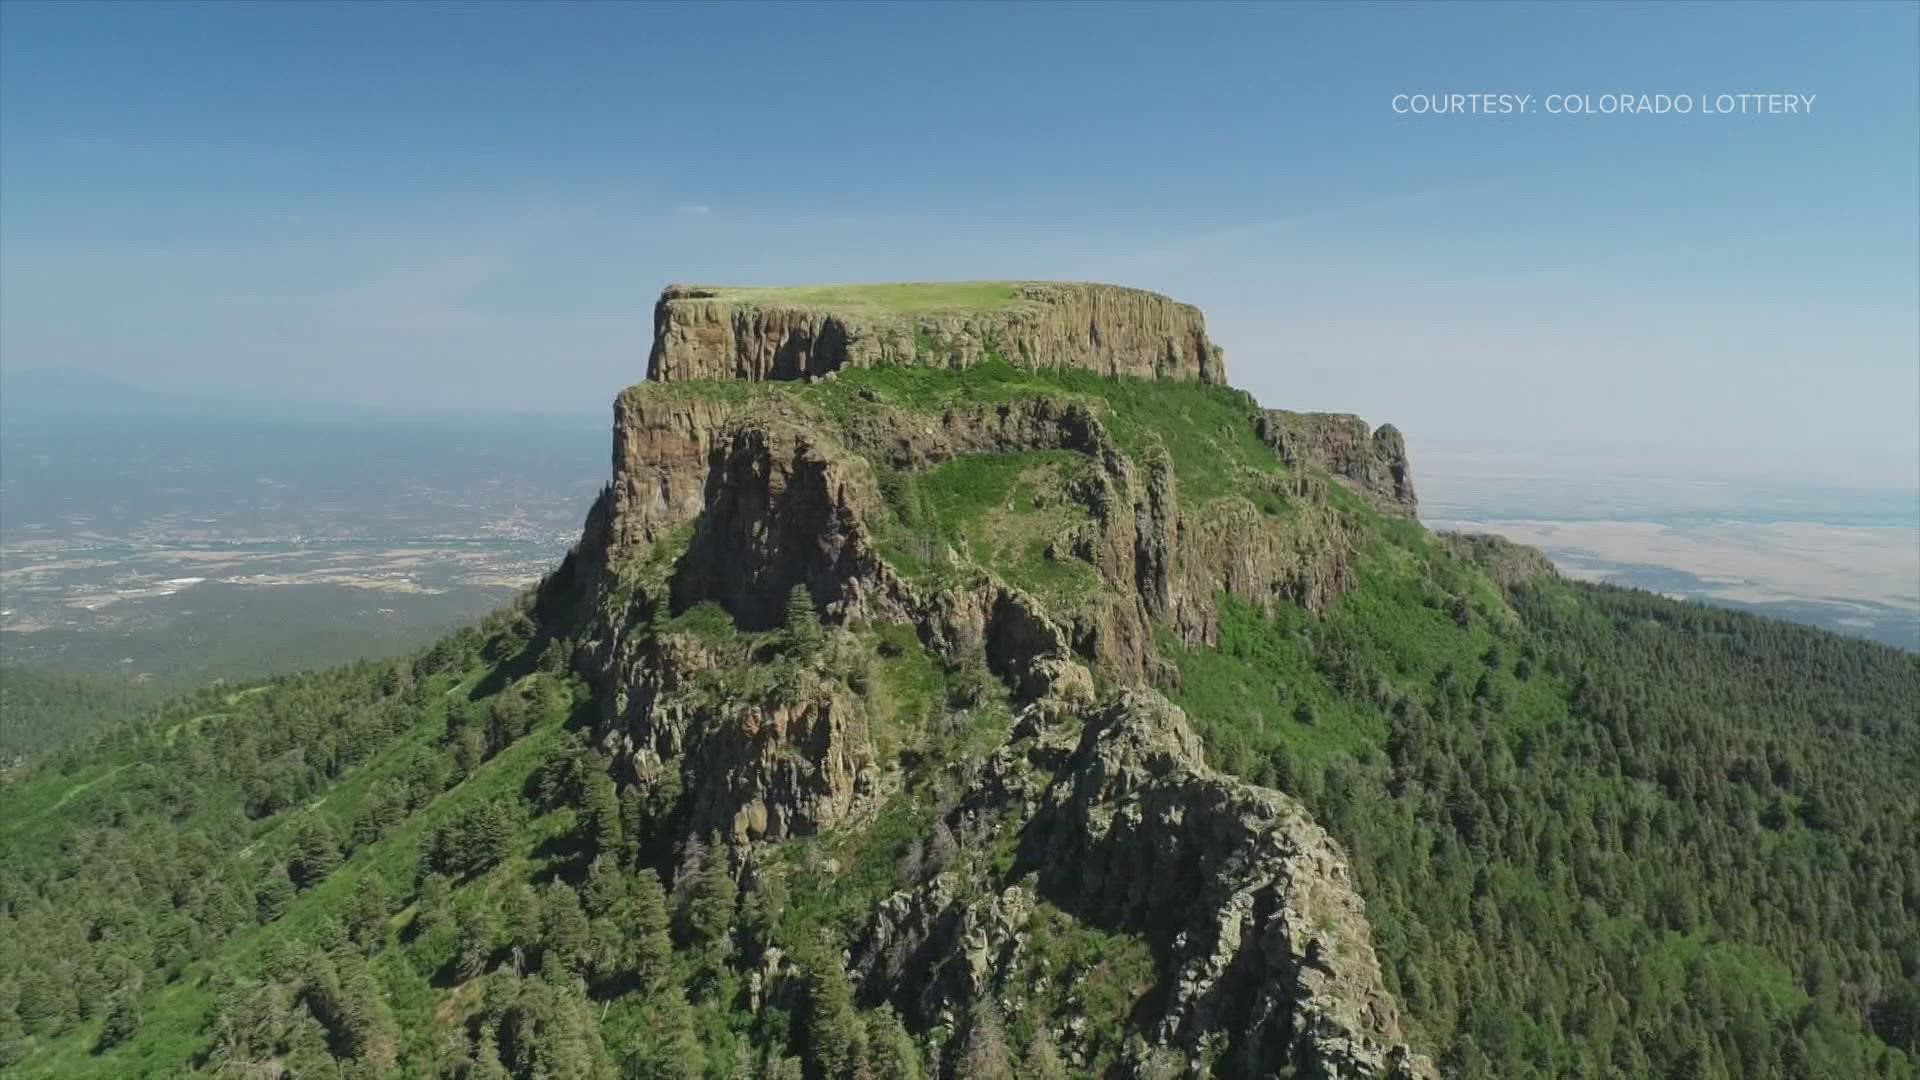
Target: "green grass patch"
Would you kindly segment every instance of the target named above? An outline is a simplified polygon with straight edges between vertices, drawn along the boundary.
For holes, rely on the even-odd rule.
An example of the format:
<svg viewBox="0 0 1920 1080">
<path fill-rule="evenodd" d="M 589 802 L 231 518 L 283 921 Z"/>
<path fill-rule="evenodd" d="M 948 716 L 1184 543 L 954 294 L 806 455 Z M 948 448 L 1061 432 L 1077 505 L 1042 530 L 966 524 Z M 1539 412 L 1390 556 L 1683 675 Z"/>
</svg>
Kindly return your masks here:
<svg viewBox="0 0 1920 1080">
<path fill-rule="evenodd" d="M 826 308 L 850 314 L 915 314 L 962 313 L 998 310 L 1016 302 L 1018 284 L 1004 281 L 850 284 L 821 286 L 705 287 L 716 300 L 768 305 Z"/>
</svg>

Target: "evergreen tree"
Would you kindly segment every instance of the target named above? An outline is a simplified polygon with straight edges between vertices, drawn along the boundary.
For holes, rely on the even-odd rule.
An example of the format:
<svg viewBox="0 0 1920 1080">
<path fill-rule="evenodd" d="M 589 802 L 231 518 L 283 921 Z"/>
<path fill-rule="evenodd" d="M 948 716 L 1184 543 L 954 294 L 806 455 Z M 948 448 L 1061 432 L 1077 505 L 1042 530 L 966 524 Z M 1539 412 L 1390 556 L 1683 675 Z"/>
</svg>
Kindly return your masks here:
<svg viewBox="0 0 1920 1080">
<path fill-rule="evenodd" d="M 626 1075 L 637 1080 L 694 1080 L 702 1075 L 701 1046 L 694 1024 L 693 1011 L 679 987 L 670 987 L 650 995 L 644 1009 L 639 1038 L 626 1056 Z"/>
<path fill-rule="evenodd" d="M 523 883 L 508 890 L 502 905 L 502 920 L 507 941 L 517 946 L 530 947 L 538 944 L 542 932 L 543 916 L 540 898 L 530 884 Z"/>
<path fill-rule="evenodd" d="M 634 974 L 642 986 L 650 991 L 656 991 L 664 986 L 670 974 L 673 958 L 673 946 L 669 935 L 670 923 L 664 892 L 658 877 L 652 870 L 642 868 L 632 885 L 632 945 Z"/>
<path fill-rule="evenodd" d="M 138 1030 L 140 1019 L 136 994 L 130 990 L 123 989 L 112 996 L 108 1004 L 98 1042 L 99 1048 L 104 1050 L 120 1044 L 132 1037 Z"/>
<path fill-rule="evenodd" d="M 818 653 L 823 643 L 823 634 L 810 592 L 804 582 L 795 585 L 790 592 L 787 604 L 784 629 L 788 648 L 795 656 L 810 657 Z"/>
<path fill-rule="evenodd" d="M 350 939 L 372 951 L 385 944 L 388 922 L 392 912 L 392 897 L 384 879 L 378 872 L 369 871 L 361 877 L 349 902 L 346 914 L 346 928 Z"/>
<path fill-rule="evenodd" d="M 737 886 L 728 868 L 726 849 L 716 840 L 705 847 L 704 857 L 687 894 L 683 916 L 690 943 L 700 947 L 723 945 L 732 928 L 736 906 Z"/>
<path fill-rule="evenodd" d="M 854 1006 L 851 984 L 838 959 L 830 953 L 816 962 L 810 989 L 808 1012 L 808 1061 L 815 1075 L 828 1078 L 851 1077 L 864 1066 L 867 1046 L 865 1026 Z"/>
<path fill-rule="evenodd" d="M 416 904 L 415 928 L 420 935 L 430 934 L 449 923 L 453 913 L 453 901 L 451 884 L 445 875 L 435 872 L 428 874 L 422 879 Z"/>
<path fill-rule="evenodd" d="M 269 871 L 256 891 L 256 908 L 259 921 L 264 923 L 276 920 L 286 911 L 297 893 L 285 865 L 276 863 Z"/>
<path fill-rule="evenodd" d="M 741 898 L 736 924 L 742 949 L 748 957 L 760 956 L 776 944 L 778 919 L 788 905 L 788 892 L 784 881 L 779 874 L 755 873 L 752 885 Z"/>
<path fill-rule="evenodd" d="M 462 979 L 472 979 L 484 973 L 495 950 L 497 929 L 492 909 L 483 902 L 473 902 L 465 905 L 458 910 L 456 920 L 458 943 L 456 958 L 456 971 Z"/>
<path fill-rule="evenodd" d="M 488 801 L 473 807 L 437 828 L 422 853 L 426 868 L 455 877 L 466 877 L 486 871 L 506 858 L 520 823 L 516 804 Z"/>
<path fill-rule="evenodd" d="M 869 1071 L 874 1080 L 921 1080 L 924 1073 L 920 1051 L 898 1016 L 890 1007 L 883 1006 L 868 1016 L 867 1055 Z"/>
<path fill-rule="evenodd" d="M 543 902 L 542 954 L 541 969 L 543 973 L 564 972 L 569 976 L 584 976 L 593 969 L 593 939 L 590 925 L 581 904 L 579 895 L 570 885 L 556 881 L 548 889 Z"/>
<path fill-rule="evenodd" d="M 598 918 L 611 915 L 621 908 L 626 901 L 629 888 L 628 878 L 619 869 L 613 857 L 600 854 L 590 863 L 581 898 L 584 909 L 590 917 Z"/>
<path fill-rule="evenodd" d="M 619 811 L 624 845 L 621 857 L 625 864 L 632 865 L 639 863 L 640 851 L 649 818 L 647 800 L 639 785 L 631 784 L 619 789 Z"/>
<path fill-rule="evenodd" d="M 596 769 L 587 778 L 584 804 L 581 815 L 584 839 L 590 851 L 596 855 L 616 859 L 622 854 L 622 824 L 619 797 L 612 779 L 601 769 Z"/>
<path fill-rule="evenodd" d="M 483 1023 L 472 1057 L 472 1063 L 467 1075 L 472 1080 L 511 1080 L 512 1075 L 501 1061 L 499 1054 L 499 1036 L 497 1026 Z"/>
<path fill-rule="evenodd" d="M 513 1076 L 528 1080 L 563 1077 L 594 1080 L 612 1075 L 590 1005 L 583 996 L 566 984 L 551 982 L 544 976 L 519 981 L 519 993 L 501 1021 L 502 1057 Z"/>
<path fill-rule="evenodd" d="M 322 818 L 310 815 L 301 825 L 294 839 L 294 851 L 289 870 L 292 881 L 301 889 L 308 889 L 322 881 L 340 864 L 341 856 L 338 841 L 330 825 Z"/>
</svg>

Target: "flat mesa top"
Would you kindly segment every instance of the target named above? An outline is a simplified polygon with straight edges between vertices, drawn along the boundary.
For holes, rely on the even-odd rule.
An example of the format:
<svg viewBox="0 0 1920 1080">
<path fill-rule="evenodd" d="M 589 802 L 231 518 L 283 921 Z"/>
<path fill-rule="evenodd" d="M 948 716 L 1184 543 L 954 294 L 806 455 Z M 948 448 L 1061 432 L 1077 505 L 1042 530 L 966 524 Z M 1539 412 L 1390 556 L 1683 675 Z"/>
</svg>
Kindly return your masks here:
<svg viewBox="0 0 1920 1080">
<path fill-rule="evenodd" d="M 1043 300 L 1047 290 L 1095 289 L 1139 293 L 1123 287 L 1085 283 L 1033 281 L 966 281 L 784 286 L 742 286 L 676 285 L 669 288 L 662 299 L 708 299 L 726 302 L 831 309 L 851 313 L 907 315 L 926 313 L 955 313 L 1000 311 Z"/>
</svg>

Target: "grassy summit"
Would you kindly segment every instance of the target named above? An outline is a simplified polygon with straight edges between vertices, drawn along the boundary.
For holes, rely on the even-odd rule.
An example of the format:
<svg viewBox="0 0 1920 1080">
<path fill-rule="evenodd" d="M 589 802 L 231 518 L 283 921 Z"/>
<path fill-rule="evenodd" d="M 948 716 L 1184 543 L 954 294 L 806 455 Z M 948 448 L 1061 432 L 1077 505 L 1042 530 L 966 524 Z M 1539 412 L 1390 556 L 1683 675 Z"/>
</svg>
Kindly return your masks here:
<svg viewBox="0 0 1920 1080">
<path fill-rule="evenodd" d="M 1206 337 L 1203 314 L 1197 308 L 1149 291 L 1096 283 L 1013 281 L 1003 282 L 902 283 L 775 287 L 673 285 L 664 290 L 655 311 L 655 341 L 649 357 L 649 379 L 680 382 L 707 379 L 792 380 L 840 369 L 911 360 L 951 368 L 968 367 L 996 354 L 1029 366 L 1086 369 L 1105 375 L 1225 383 L 1221 354 Z"/>
<path fill-rule="evenodd" d="M 1020 282 L 933 282 L 789 286 L 698 286 L 699 291 L 716 300 L 829 309 L 852 314 L 885 314 L 958 313 L 1000 310 L 1018 303 Z"/>
</svg>

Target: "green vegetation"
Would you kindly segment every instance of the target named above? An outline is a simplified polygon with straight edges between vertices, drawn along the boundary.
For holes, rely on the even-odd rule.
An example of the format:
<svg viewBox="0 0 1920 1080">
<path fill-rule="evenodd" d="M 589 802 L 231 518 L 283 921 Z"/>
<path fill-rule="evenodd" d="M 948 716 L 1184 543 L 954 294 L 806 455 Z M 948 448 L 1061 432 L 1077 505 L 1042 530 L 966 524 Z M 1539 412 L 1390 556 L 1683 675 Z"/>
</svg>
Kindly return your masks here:
<svg viewBox="0 0 1920 1080">
<path fill-rule="evenodd" d="M 1183 674 L 1178 694 L 1220 767 L 1296 794 L 1351 852 L 1388 981 L 1449 1076 L 1910 1076 L 1915 1074 L 1920 925 L 1912 916 L 1920 838 L 1920 743 L 1912 703 L 1920 698 L 1920 658 L 1806 629 L 1627 592 L 1542 579 L 1513 593 L 1513 617 L 1476 575 L 1421 542 L 1373 551 L 1362 586 L 1320 620 L 1290 608 L 1273 620 L 1225 602 L 1219 649 L 1172 649 Z"/>
<path fill-rule="evenodd" d="M 0 778 L 8 767 L 86 739 L 162 700 L 162 692 L 140 683 L 118 678 L 50 672 L 14 663 L 0 663 Z"/>
<path fill-rule="evenodd" d="M 1091 523 L 1090 515 L 1070 494 L 1092 485 L 1095 466 L 1086 456 L 1061 451 L 963 456 L 920 474 L 889 470 L 881 474 L 882 489 L 894 517 L 881 525 L 878 539 L 890 564 L 937 585 L 958 580 L 959 568 L 946 563 L 949 549 L 975 564 L 994 567 L 1013 584 L 1035 593 L 1056 610 L 1069 611 L 1099 588 L 1099 577 L 1090 565 L 1071 554 L 1073 539 Z"/>
<path fill-rule="evenodd" d="M 894 314 L 953 313 L 999 309 L 1015 302 L 1017 282 L 940 282 L 936 283 L 896 283 L 785 287 L 710 287 L 717 299 L 828 308 L 853 314 L 890 313 Z"/>
<path fill-rule="evenodd" d="M 841 825 L 746 847 L 691 832 L 679 775 L 643 788 L 629 701 L 597 701 L 572 666 L 611 643 L 542 620 L 530 599 L 409 658 L 140 703 L 71 709 L 108 735 L 24 769 L 0 790 L 0 1070 L 28 1077 L 218 1075 L 544 1077 L 1113 1075 L 1128 1068 L 1141 1012 L 1169 983 L 1154 940 L 1086 924 L 1040 895 L 1011 970 L 997 972 L 1008 1009 L 976 1001 L 933 1025 L 875 1001 L 842 961 L 890 894 L 941 880 L 959 903 L 990 904 L 1008 884 L 1020 823 L 956 840 L 966 794 L 1016 728 L 1013 701 L 977 656 L 935 656 L 912 625 L 822 626 L 805 586 L 788 593 L 780 625 L 750 633 L 712 602 L 670 611 L 662 598 L 691 528 L 621 565 L 596 614 L 628 642 L 698 653 L 678 703 L 745 727 L 776 711 L 829 702 L 874 758 L 871 799 Z M 833 424 L 879 410 L 926 411 L 1045 397 L 1090 408 L 1139 472 L 1164 457 L 1185 506 L 1243 497 L 1271 515 L 1337 516 L 1351 536 L 1351 586 L 1323 612 L 1220 601 L 1213 645 L 1160 626 L 1157 647 L 1214 767 L 1296 795 L 1349 852 L 1389 988 L 1404 1006 L 1414 1043 L 1459 1077 L 1914 1077 L 1920 1056 L 1920 658 L 1779 623 L 1547 578 L 1502 590 L 1479 566 L 1315 472 L 1285 468 L 1253 434 L 1254 402 L 1229 389 L 1022 370 L 997 362 L 954 373 L 908 367 L 852 370 L 827 383 L 642 388 L 787 405 Z M 1102 464 L 1072 451 L 960 456 L 915 473 L 875 464 L 887 510 L 872 524 L 885 557 L 908 578 L 935 585 L 987 569 L 1062 614 L 1107 587 L 1075 548 Z M 1051 1044 L 1071 1018 L 1082 1065 Z"/>
<path fill-rule="evenodd" d="M 1183 499 L 1202 502 L 1224 495 L 1240 495 L 1272 513 L 1282 512 L 1284 481 L 1297 478 L 1258 437 L 1255 426 L 1260 406 L 1244 391 L 1187 382 L 1110 379 L 1079 369 L 1028 369 L 997 358 L 960 370 L 902 364 L 842 369 L 833 381 L 793 382 L 696 381 L 637 385 L 625 393 L 660 400 L 721 400 L 743 405 L 779 399 L 814 413 L 827 425 L 843 424 L 877 410 L 898 409 L 936 416 L 949 409 L 1046 399 L 1082 404 L 1098 416 L 1121 449 L 1140 464 L 1163 448 L 1172 462 Z"/>
<path fill-rule="evenodd" d="M 783 393 L 817 405 L 831 415 L 846 416 L 880 404 L 933 414 L 951 407 L 1050 398 L 1082 402 L 1102 418 L 1116 442 L 1136 461 L 1144 461 L 1154 447 L 1164 447 L 1171 457 L 1185 498 L 1202 500 L 1259 487 L 1287 470 L 1255 433 L 1256 402 L 1243 391 L 1186 382 L 1110 379 L 1082 370 L 1025 369 L 997 359 L 957 371 L 904 365 L 846 369 L 834 382 L 805 386 L 789 383 L 759 384 L 765 393 Z"/>
</svg>

